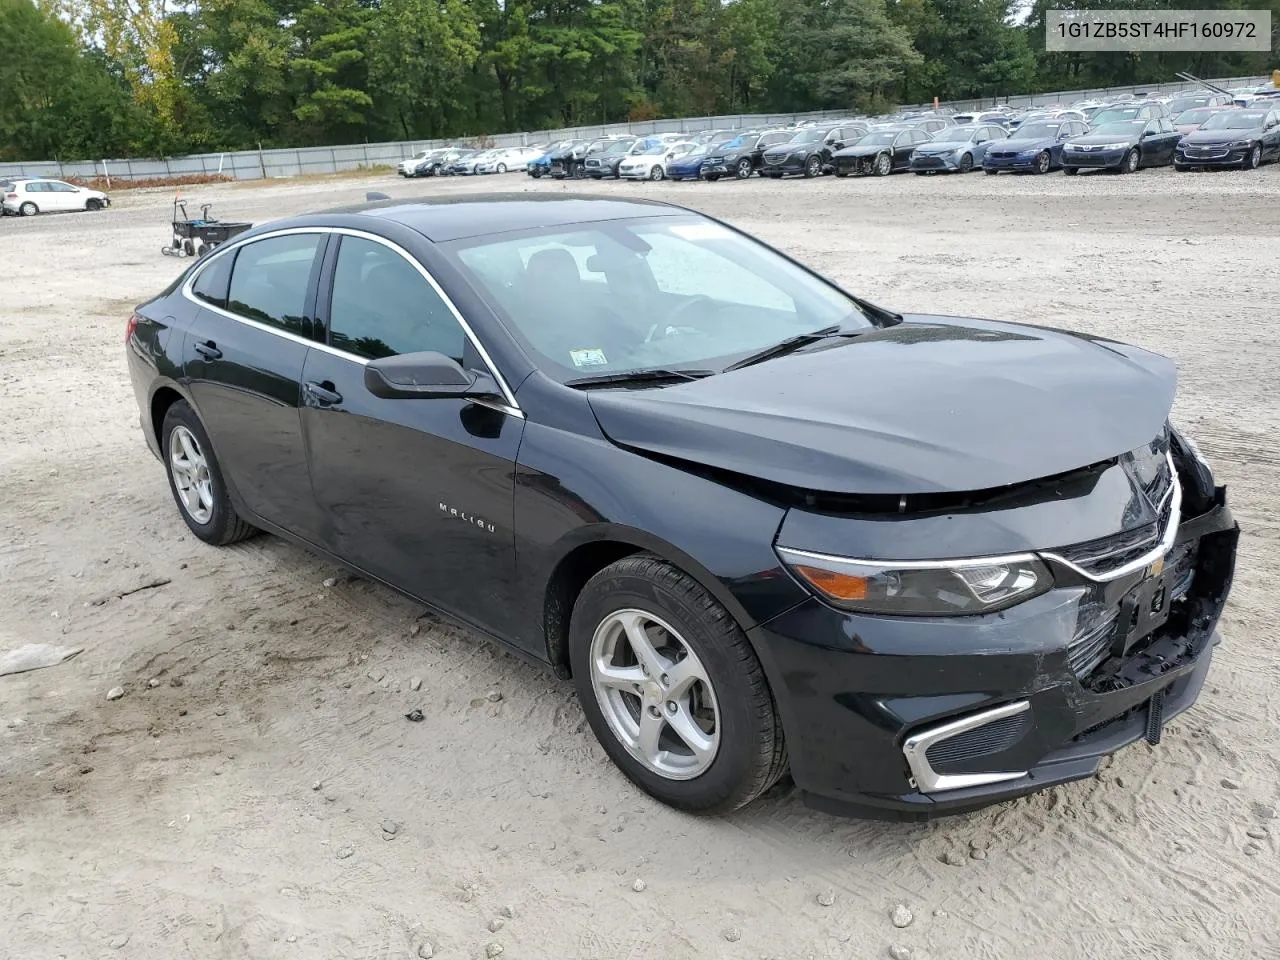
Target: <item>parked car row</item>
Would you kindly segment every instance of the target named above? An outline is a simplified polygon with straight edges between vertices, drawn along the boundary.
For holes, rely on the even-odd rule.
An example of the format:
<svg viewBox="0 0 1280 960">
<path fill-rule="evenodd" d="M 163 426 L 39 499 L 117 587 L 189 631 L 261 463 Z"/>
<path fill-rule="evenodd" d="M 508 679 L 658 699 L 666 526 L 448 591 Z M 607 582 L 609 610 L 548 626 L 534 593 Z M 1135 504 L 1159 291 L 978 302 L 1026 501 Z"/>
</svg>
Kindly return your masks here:
<svg viewBox="0 0 1280 960">
<path fill-rule="evenodd" d="M 524 171 L 529 163 L 542 155 L 548 147 L 540 146 L 483 149 L 453 146 L 421 151 L 398 164 L 397 173 L 406 178 L 449 175 L 503 174 L 510 172 Z"/>
</svg>

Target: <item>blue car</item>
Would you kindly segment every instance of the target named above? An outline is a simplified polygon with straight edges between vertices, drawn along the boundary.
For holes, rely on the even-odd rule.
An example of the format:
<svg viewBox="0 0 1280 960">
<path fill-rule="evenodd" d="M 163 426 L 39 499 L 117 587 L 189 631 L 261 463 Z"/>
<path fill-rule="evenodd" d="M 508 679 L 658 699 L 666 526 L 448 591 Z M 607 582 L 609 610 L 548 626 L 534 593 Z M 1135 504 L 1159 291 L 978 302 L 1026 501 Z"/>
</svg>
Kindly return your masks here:
<svg viewBox="0 0 1280 960">
<path fill-rule="evenodd" d="M 1000 146 L 1008 136 L 1002 125 L 992 124 L 969 124 L 949 127 L 935 135 L 934 139 L 915 148 L 911 155 L 909 169 L 920 176 L 940 172 L 953 172 L 966 173 L 981 165 L 989 149 Z"/>
<path fill-rule="evenodd" d="M 1071 137 L 1082 135 L 1088 131 L 1088 125 L 1079 120 L 1040 120 L 1025 124 L 1007 139 L 1000 142 L 987 150 L 982 162 L 984 172 L 990 176 L 1003 171 L 1028 172 L 1043 174 L 1062 166 L 1062 151 L 1064 142 Z"/>
<path fill-rule="evenodd" d="M 699 179 L 701 174 L 701 170 L 710 149 L 718 144 L 704 144 L 681 157 L 668 162 L 666 168 L 666 176 L 670 179 L 676 180 Z"/>
</svg>

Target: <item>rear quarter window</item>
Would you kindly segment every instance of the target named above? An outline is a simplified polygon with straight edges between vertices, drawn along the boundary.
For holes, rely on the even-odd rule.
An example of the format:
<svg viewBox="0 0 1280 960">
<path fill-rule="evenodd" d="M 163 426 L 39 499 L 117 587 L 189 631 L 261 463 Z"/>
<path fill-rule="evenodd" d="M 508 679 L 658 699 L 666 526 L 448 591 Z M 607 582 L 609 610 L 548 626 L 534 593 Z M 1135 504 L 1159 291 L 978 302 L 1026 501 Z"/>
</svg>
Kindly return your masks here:
<svg viewBox="0 0 1280 960">
<path fill-rule="evenodd" d="M 218 257 L 201 269 L 192 285 L 192 293 L 198 299 L 204 302 L 223 309 L 227 308 L 229 284 L 236 252 L 233 251 Z"/>
</svg>

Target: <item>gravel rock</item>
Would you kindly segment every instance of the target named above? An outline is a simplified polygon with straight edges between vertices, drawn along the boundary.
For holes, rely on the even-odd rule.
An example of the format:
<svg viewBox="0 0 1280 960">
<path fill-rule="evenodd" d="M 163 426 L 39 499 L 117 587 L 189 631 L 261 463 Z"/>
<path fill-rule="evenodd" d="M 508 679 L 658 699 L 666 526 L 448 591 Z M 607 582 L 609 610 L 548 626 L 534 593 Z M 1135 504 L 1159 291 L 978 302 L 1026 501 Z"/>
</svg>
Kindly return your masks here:
<svg viewBox="0 0 1280 960">
<path fill-rule="evenodd" d="M 381 828 L 384 833 L 390 836 L 393 836 L 397 834 L 400 828 L 399 824 L 391 820 L 383 820 L 381 824 Z"/>
<path fill-rule="evenodd" d="M 123 687 L 117 686 L 108 691 L 107 698 L 110 701 L 120 700 L 125 694 Z"/>
<path fill-rule="evenodd" d="M 225 716 L 227 713 L 227 708 L 223 707 L 219 707 L 214 710 L 215 715 L 219 717 Z"/>
<path fill-rule="evenodd" d="M 1236 780 L 1229 778 L 1223 778 L 1220 782 L 1222 787 L 1232 790 L 1236 790 L 1240 789 L 1241 784 Z"/>
<path fill-rule="evenodd" d="M 970 857 L 975 860 L 981 861 L 987 859 L 988 855 L 986 850 L 979 848 L 974 848 L 970 850 Z"/>
<path fill-rule="evenodd" d="M 1255 801 L 1251 806 L 1252 811 L 1255 817 L 1265 820 L 1275 819 L 1276 813 L 1276 808 L 1269 804 Z"/>
<path fill-rule="evenodd" d="M 491 933 L 498 933 L 505 925 L 505 921 L 501 918 L 495 918 L 490 921 L 488 928 Z"/>
<path fill-rule="evenodd" d="M 646 882 L 642 879 L 637 879 L 633 882 L 632 887 L 633 891 L 639 893 L 644 892 L 647 886 Z"/>
<path fill-rule="evenodd" d="M 311 789 L 314 791 L 320 791 L 323 786 L 323 782 L 319 780 L 313 782 Z"/>
<path fill-rule="evenodd" d="M 825 907 L 829 907 L 833 905 L 835 898 L 834 891 L 827 889 L 817 893 L 816 900 L 818 904 Z"/>
<path fill-rule="evenodd" d="M 740 930 L 735 927 L 729 927 L 722 931 L 722 936 L 725 941 L 732 943 L 740 941 L 742 935 Z"/>
<path fill-rule="evenodd" d="M 367 678 L 373 682 L 378 683 L 382 681 L 386 675 L 384 670 L 375 668 L 367 672 Z"/>
<path fill-rule="evenodd" d="M 936 918 L 943 919 L 948 917 L 948 913 L 942 908 L 934 909 L 933 916 Z"/>
<path fill-rule="evenodd" d="M 500 910 L 500 914 L 507 919 L 513 919 L 515 915 L 514 907 L 510 905 L 504 905 Z"/>
<path fill-rule="evenodd" d="M 420 691 L 423 682 L 422 678 L 414 676 L 409 680 L 409 689 L 414 692 Z"/>
<path fill-rule="evenodd" d="M 959 867 L 964 865 L 965 859 L 963 855 L 957 851 L 953 850 L 946 850 L 939 859 L 942 863 L 953 866 Z"/>
<path fill-rule="evenodd" d="M 337 859 L 343 860 L 351 857 L 354 853 L 353 847 L 349 846 L 345 846 L 339 849 L 338 849 L 335 855 Z"/>
<path fill-rule="evenodd" d="M 424 942 L 418 947 L 417 956 L 423 960 L 431 960 L 434 955 L 434 950 L 432 946 L 429 942 Z"/>
<path fill-rule="evenodd" d="M 500 956 L 503 952 L 503 948 L 501 944 L 496 942 L 492 942 L 486 945 L 485 951 L 486 957 L 491 959 Z"/>
<path fill-rule="evenodd" d="M 903 904 L 897 904 L 893 909 L 891 916 L 891 920 L 894 926 L 900 929 L 908 927 L 913 921 L 914 918 L 912 912 Z"/>
<path fill-rule="evenodd" d="M 416 624 L 411 625 L 408 632 L 410 637 L 416 637 L 420 632 L 421 628 L 419 624 L 415 623 Z"/>
<path fill-rule="evenodd" d="M 153 689 L 157 688 L 162 684 L 158 678 L 151 678 L 148 682 L 148 687 Z"/>
<path fill-rule="evenodd" d="M 331 790 L 326 790 L 323 795 L 325 800 L 331 803 L 336 801 L 337 795 L 335 791 Z"/>
<path fill-rule="evenodd" d="M 1248 856 L 1256 856 L 1260 853 L 1261 849 L 1260 845 L 1255 842 L 1251 842 L 1244 848 L 1244 853 Z"/>
<path fill-rule="evenodd" d="M 495 689 L 487 692 L 486 697 L 490 702 L 499 702 L 503 699 L 503 695 L 501 691 Z"/>
<path fill-rule="evenodd" d="M 335 586 L 337 582 L 336 578 L 331 577 L 327 578 L 323 581 L 323 586 L 327 588 L 331 588 Z"/>
<path fill-rule="evenodd" d="M 110 941 L 109 945 L 111 949 L 121 949 L 129 943 L 130 937 L 127 935 L 123 935 L 112 938 Z"/>
<path fill-rule="evenodd" d="M 297 935 L 291 935 L 286 938 L 288 943 L 297 943 Z"/>
<path fill-rule="evenodd" d="M 893 945 L 888 948 L 888 954 L 892 960 L 912 960 L 913 955 L 912 951 L 909 947 L 901 945 Z"/>
<path fill-rule="evenodd" d="M 1246 830 L 1246 835 L 1251 838 L 1257 840 L 1263 840 L 1267 838 L 1268 834 L 1267 830 L 1263 827 L 1253 827 Z"/>
</svg>

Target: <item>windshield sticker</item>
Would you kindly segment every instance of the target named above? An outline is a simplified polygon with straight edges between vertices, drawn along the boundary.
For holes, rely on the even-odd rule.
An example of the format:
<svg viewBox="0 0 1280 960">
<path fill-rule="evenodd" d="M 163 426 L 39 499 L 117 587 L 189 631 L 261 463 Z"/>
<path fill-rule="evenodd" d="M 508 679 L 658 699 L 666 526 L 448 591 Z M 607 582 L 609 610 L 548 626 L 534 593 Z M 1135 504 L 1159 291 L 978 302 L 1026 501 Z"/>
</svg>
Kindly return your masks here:
<svg viewBox="0 0 1280 960">
<path fill-rule="evenodd" d="M 580 368 L 608 364 L 604 351 L 599 348 L 570 350 L 570 356 L 574 366 Z"/>
<path fill-rule="evenodd" d="M 722 239 L 731 236 L 731 232 L 727 229 L 716 224 L 703 223 L 695 224 L 680 224 L 672 225 L 669 229 L 671 233 L 687 240 L 697 240 Z"/>
</svg>

